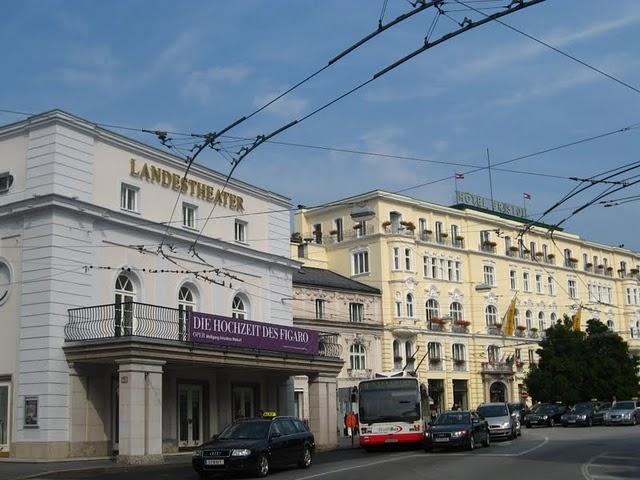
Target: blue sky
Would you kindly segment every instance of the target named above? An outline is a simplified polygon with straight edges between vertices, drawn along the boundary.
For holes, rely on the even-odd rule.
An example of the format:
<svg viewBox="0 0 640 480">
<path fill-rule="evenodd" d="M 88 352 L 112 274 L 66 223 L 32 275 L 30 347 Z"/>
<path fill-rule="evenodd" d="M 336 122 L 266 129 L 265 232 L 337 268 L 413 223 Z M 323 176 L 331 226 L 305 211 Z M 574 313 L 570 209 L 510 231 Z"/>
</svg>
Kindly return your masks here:
<svg viewBox="0 0 640 480">
<path fill-rule="evenodd" d="M 252 110 L 327 62 L 337 53 L 376 27 L 383 0 L 356 0 L 128 1 L 94 2 L 70 1 L 26 1 L 5 3 L 0 21 L 0 41 L 5 45 L 0 80 L 0 108 L 36 112 L 58 107 L 97 122 L 189 132 L 215 131 Z M 493 163 L 640 122 L 640 95 L 625 88 L 495 23 L 470 31 L 423 54 L 323 112 L 279 136 L 277 140 L 483 165 L 489 147 Z M 264 144 L 241 163 L 236 177 L 289 196 L 295 204 L 313 205 L 377 188 L 396 191 L 464 170 L 460 167 Z M 640 3 L 636 0 L 551 0 L 504 18 L 508 22 L 640 88 Z M 229 133 L 248 137 L 270 132 L 335 97 L 421 45 L 433 15 L 425 11 L 364 46 L 264 112 Z M 508 168 L 571 176 L 588 176 L 638 159 L 639 129 L 586 144 L 513 163 Z M 614 208 L 594 207 L 574 217 L 566 226 L 586 238 L 640 249 L 638 218 L 640 202 Z M 529 212 L 541 212 L 574 186 L 574 182 L 496 171 L 493 178 L 495 198 L 520 205 L 525 191 L 532 195 Z M 406 191 L 411 196 L 446 204 L 453 203 L 453 180 Z M 488 195 L 488 175 L 481 171 L 460 182 L 460 189 Z M 209 150 L 198 161 L 226 173 L 230 163 Z M 385 21 L 411 8 L 407 0 L 389 0 Z M 451 20 L 441 17 L 433 34 L 437 37 L 456 27 Z M 15 116 L 0 113 L 0 124 L 19 119 Z M 569 212 L 562 211 L 545 219 L 551 223 Z M 580 205 L 590 197 L 579 197 L 568 205 Z M 462 19 L 468 12 L 450 12 L 451 17 Z M 153 137 L 136 137 L 157 145 Z M 619 196 L 634 194 L 631 188 Z"/>
</svg>

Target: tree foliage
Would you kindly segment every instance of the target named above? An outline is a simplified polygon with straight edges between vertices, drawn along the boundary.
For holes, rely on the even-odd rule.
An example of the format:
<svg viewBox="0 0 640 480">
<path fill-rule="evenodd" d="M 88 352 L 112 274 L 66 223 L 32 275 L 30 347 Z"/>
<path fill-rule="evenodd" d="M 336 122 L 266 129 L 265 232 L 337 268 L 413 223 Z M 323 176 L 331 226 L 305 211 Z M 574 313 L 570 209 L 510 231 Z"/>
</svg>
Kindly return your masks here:
<svg viewBox="0 0 640 480">
<path fill-rule="evenodd" d="M 566 314 L 563 320 L 547 329 L 546 336 L 540 343 L 540 347 L 537 351 L 540 358 L 538 365 L 532 367 L 525 381 L 530 394 L 536 401 L 551 402 L 561 401 L 570 404 L 595 398 L 602 400 L 627 399 L 638 395 L 638 384 L 640 380 L 638 373 L 638 358 L 630 355 L 627 343 L 617 334 L 609 330 L 606 325 L 595 319 L 588 320 L 586 332 L 573 330 L 572 321 Z"/>
</svg>

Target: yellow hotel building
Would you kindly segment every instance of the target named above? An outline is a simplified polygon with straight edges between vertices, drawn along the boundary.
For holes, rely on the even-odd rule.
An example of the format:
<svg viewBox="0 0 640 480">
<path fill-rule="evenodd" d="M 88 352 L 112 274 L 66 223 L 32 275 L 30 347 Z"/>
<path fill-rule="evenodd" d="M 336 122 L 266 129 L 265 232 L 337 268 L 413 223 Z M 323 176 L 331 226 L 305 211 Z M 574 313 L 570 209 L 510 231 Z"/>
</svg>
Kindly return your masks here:
<svg viewBox="0 0 640 480">
<path fill-rule="evenodd" d="M 537 361 L 537 344 L 546 329 L 565 314 L 572 315 L 583 305 L 582 321 L 596 317 L 624 337 L 635 351 L 640 350 L 640 253 L 581 239 L 577 234 L 556 230 L 551 238 L 547 225 L 535 225 L 519 240 L 518 236 L 526 220 L 514 216 L 523 213 L 519 208 L 496 202 L 494 207 L 499 213 L 483 208 L 482 197 L 458 192 L 459 204 L 449 207 L 383 191 L 372 191 L 316 208 L 300 208 L 295 216 L 294 255 L 306 265 L 326 268 L 382 290 L 383 323 L 382 364 L 384 370 L 415 369 L 421 381 L 427 383 L 437 410 L 450 409 L 454 403 L 470 409 L 485 401 L 518 401 L 527 396 L 524 379 L 531 364 Z M 505 337 L 500 326 L 505 312 L 514 296 L 516 300 L 516 328 L 513 336 Z M 369 211 L 369 220 L 358 222 L 354 211 Z"/>
</svg>

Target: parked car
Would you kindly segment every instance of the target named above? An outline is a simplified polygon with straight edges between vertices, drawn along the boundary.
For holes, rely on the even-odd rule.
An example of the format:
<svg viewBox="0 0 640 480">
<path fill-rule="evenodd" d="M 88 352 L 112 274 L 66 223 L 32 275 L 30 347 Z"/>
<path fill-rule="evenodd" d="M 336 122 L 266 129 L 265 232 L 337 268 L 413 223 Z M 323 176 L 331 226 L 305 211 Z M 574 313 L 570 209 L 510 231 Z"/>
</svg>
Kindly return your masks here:
<svg viewBox="0 0 640 480">
<path fill-rule="evenodd" d="M 478 415 L 488 421 L 490 436 L 493 438 L 503 438 L 514 439 L 518 436 L 520 429 L 520 423 L 517 414 L 511 411 L 507 403 L 486 403 L 479 406 L 477 410 Z"/>
<path fill-rule="evenodd" d="M 591 402 L 582 402 L 577 404 L 569 411 L 561 416 L 561 422 L 563 427 L 574 426 L 582 426 L 591 427 L 594 422 L 594 417 L 598 407 L 597 403 Z"/>
<path fill-rule="evenodd" d="M 522 403 L 508 403 L 509 407 L 511 411 L 511 412 L 516 413 L 521 424 L 524 424 L 524 419 L 525 417 L 530 411 L 529 407 L 526 404 Z"/>
<path fill-rule="evenodd" d="M 563 405 L 548 403 L 540 403 L 529 414 L 525 416 L 525 424 L 527 428 L 531 428 L 533 426 L 546 426 L 553 427 L 557 424 L 561 423 L 561 417 L 567 411 L 567 407 Z"/>
<path fill-rule="evenodd" d="M 221 433 L 193 451 L 192 466 L 201 478 L 207 478 L 210 474 L 221 473 L 247 473 L 260 477 L 266 476 L 272 467 L 283 467 L 295 464 L 304 469 L 311 466 L 315 445 L 314 437 L 301 420 L 293 417 L 278 416 L 269 418 L 248 419 L 227 426 Z"/>
<path fill-rule="evenodd" d="M 593 421 L 594 425 L 604 425 L 604 417 L 606 413 L 611 407 L 611 402 L 599 402 L 597 406 L 597 410 L 595 412 L 593 417 Z"/>
<path fill-rule="evenodd" d="M 637 425 L 640 421 L 640 409 L 637 402 L 632 400 L 627 401 L 621 401 L 615 402 L 605 414 L 604 417 L 604 425 L 617 425 L 621 424 L 630 425 Z"/>
<path fill-rule="evenodd" d="M 424 442 L 424 448 L 426 452 L 430 451 L 434 448 L 443 448 L 462 447 L 472 451 L 479 444 L 489 447 L 491 439 L 487 422 L 479 417 L 478 413 L 467 411 L 451 411 L 440 414 L 433 423 L 429 425 L 425 433 Z"/>
</svg>

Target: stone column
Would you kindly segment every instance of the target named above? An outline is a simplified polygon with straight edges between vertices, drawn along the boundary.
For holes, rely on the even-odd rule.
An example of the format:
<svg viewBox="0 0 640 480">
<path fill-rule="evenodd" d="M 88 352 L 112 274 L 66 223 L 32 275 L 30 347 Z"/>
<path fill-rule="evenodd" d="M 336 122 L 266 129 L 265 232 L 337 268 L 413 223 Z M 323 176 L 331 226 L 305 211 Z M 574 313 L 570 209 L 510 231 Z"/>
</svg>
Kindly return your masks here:
<svg viewBox="0 0 640 480">
<path fill-rule="evenodd" d="M 156 463 L 162 461 L 162 367 L 165 362 L 139 359 L 131 359 L 119 362 L 119 451 L 118 462 L 123 463 L 137 464 L 142 463 Z"/>
<path fill-rule="evenodd" d="M 309 420 L 310 428 L 314 435 L 317 448 L 323 450 L 337 447 L 337 433 L 336 429 L 337 421 L 337 382 L 336 377 L 324 374 L 317 374 L 309 377 Z"/>
</svg>

